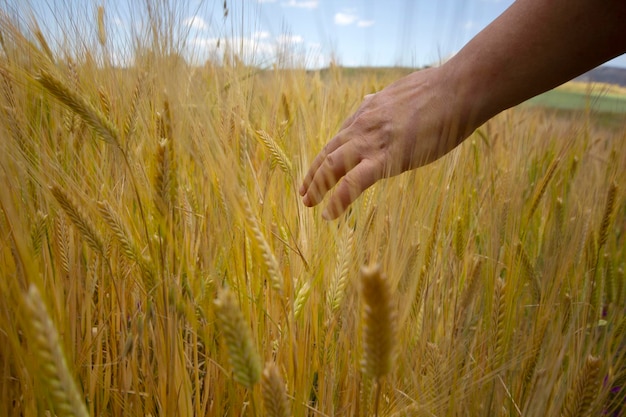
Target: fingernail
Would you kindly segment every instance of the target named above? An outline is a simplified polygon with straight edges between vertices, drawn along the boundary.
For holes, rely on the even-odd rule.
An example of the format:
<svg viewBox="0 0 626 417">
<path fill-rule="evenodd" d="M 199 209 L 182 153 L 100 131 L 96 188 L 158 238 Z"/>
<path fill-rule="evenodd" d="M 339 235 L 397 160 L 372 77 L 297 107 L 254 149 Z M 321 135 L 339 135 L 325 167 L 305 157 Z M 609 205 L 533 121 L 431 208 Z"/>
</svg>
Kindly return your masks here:
<svg viewBox="0 0 626 417">
<path fill-rule="evenodd" d="M 303 204 L 308 207 L 310 207 L 310 199 L 308 195 L 304 195 L 302 199 Z"/>
<path fill-rule="evenodd" d="M 299 194 L 302 196 L 304 196 L 305 192 L 305 188 L 304 185 L 301 185 L 299 189 Z"/>
<path fill-rule="evenodd" d="M 322 213 L 322 218 L 327 221 L 331 220 L 331 217 L 329 212 L 328 209 L 324 209 Z"/>
</svg>

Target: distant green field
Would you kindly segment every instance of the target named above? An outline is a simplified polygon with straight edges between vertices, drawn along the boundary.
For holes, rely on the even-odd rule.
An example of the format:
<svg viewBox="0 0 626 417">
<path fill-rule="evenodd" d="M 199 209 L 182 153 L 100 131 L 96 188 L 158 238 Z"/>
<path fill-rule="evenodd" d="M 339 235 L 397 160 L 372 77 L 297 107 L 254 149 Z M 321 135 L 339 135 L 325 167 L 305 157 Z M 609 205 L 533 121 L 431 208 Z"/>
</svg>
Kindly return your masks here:
<svg viewBox="0 0 626 417">
<path fill-rule="evenodd" d="M 535 105 L 554 108 L 564 110 L 569 110 L 584 109 L 589 107 L 592 111 L 606 113 L 626 113 L 626 95 L 594 93 L 590 94 L 583 92 L 555 89 L 535 97 L 527 101 L 524 105 Z"/>
</svg>

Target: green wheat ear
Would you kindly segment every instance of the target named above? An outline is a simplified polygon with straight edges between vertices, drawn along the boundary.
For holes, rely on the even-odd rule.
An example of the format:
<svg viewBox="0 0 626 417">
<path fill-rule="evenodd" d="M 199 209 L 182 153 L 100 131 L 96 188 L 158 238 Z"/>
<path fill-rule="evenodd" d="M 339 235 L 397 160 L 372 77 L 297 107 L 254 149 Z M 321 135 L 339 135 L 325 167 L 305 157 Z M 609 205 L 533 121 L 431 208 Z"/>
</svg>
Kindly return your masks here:
<svg viewBox="0 0 626 417">
<path fill-rule="evenodd" d="M 258 382 L 261 376 L 261 364 L 259 355 L 255 348 L 250 329 L 246 322 L 237 304 L 234 296 L 229 289 L 225 288 L 219 291 L 216 301 L 215 299 L 216 312 L 220 327 L 222 331 L 229 355 L 229 359 L 234 375 L 235 381 L 250 389 Z"/>
<path fill-rule="evenodd" d="M 81 395 L 68 367 L 59 339 L 58 333 L 49 315 L 43 300 L 36 286 L 31 284 L 27 293 L 24 297 L 27 314 L 27 322 L 30 329 L 29 335 L 36 361 L 36 368 L 38 374 L 38 378 L 44 385 L 46 390 L 49 394 L 52 405 L 58 416 L 66 416 L 85 417 L 89 416 Z"/>
</svg>

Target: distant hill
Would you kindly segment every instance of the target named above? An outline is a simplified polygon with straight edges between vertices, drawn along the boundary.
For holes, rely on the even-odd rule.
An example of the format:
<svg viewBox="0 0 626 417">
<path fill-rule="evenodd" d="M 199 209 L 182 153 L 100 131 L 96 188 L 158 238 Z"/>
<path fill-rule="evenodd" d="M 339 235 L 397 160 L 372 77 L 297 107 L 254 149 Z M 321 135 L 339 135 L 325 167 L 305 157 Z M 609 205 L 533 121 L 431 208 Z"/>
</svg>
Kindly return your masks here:
<svg viewBox="0 0 626 417">
<path fill-rule="evenodd" d="M 618 85 L 626 88 L 626 68 L 613 67 L 609 66 L 600 66 L 574 79 L 575 81 L 594 82 L 598 82 Z"/>
</svg>

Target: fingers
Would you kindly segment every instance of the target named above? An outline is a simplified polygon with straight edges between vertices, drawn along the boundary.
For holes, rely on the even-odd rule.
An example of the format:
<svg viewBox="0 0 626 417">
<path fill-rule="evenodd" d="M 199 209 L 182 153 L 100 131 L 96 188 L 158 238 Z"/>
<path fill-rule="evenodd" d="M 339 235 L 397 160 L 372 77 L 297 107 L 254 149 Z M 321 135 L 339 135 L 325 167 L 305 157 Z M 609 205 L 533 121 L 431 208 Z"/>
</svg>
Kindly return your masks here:
<svg viewBox="0 0 626 417">
<path fill-rule="evenodd" d="M 327 192 L 339 183 L 337 190 L 333 193 L 323 214 L 324 218 L 328 220 L 334 219 L 341 215 L 352 202 L 366 189 L 381 178 L 382 172 L 373 161 L 364 159 L 363 146 L 358 146 L 363 140 L 362 134 L 356 133 L 351 127 L 355 121 L 365 110 L 367 104 L 375 95 L 366 95 L 360 108 L 342 124 L 338 134 L 333 138 L 315 158 L 303 180 L 299 192 L 305 205 L 311 207 L 320 203 Z"/>
<path fill-rule="evenodd" d="M 346 174 L 330 197 L 328 204 L 322 214 L 322 217 L 326 220 L 333 220 L 337 218 L 368 188 L 381 178 L 382 171 L 378 165 L 372 160 L 363 160 Z"/>
<path fill-rule="evenodd" d="M 305 190 L 303 197 L 303 203 L 310 207 L 319 204 L 330 189 L 336 185 L 338 181 L 359 163 L 361 159 L 359 154 L 355 149 L 353 143 L 347 143 L 330 153 L 323 152 L 314 162 L 311 168 L 303 186 Z"/>
<path fill-rule="evenodd" d="M 346 142 L 350 138 L 341 132 L 329 141 L 312 162 L 299 190 L 300 196 L 305 196 L 308 192 L 310 186 L 316 176 L 319 169 L 325 162 L 327 157 L 334 152 Z M 337 177 L 337 180 L 341 177 Z"/>
</svg>

